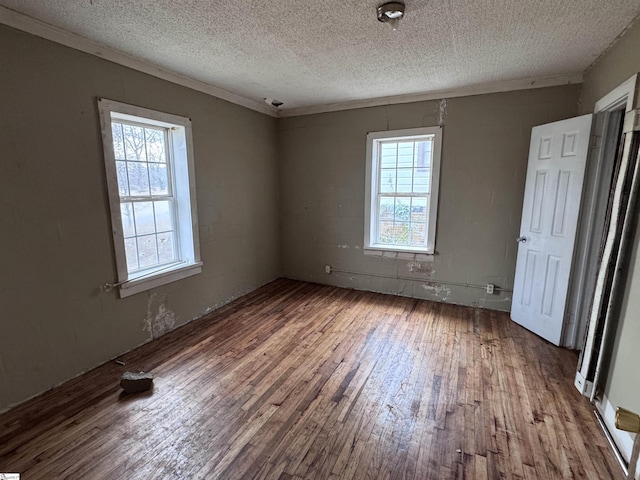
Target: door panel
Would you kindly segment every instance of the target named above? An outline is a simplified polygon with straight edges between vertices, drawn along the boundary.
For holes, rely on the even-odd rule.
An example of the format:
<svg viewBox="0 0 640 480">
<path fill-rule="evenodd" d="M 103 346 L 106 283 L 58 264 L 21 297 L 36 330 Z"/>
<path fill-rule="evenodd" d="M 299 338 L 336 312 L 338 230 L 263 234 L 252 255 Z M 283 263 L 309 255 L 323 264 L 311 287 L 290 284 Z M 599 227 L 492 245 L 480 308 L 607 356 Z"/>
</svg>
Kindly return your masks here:
<svg viewBox="0 0 640 480">
<path fill-rule="evenodd" d="M 516 322 L 555 344 L 560 344 L 580 203 L 590 135 L 592 115 L 578 117 L 533 128 L 531 140 L 518 251 L 511 318 Z"/>
</svg>

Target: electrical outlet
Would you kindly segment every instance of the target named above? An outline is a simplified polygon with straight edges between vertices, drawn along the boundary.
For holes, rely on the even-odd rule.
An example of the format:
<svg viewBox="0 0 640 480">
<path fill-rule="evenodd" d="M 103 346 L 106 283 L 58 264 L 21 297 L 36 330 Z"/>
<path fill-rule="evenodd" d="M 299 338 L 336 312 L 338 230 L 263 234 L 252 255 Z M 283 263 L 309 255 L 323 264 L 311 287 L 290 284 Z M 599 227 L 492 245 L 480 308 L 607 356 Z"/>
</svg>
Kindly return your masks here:
<svg viewBox="0 0 640 480">
<path fill-rule="evenodd" d="M 332 270 L 331 266 L 327 265 L 325 265 L 325 273 L 329 274 L 333 271 Z"/>
<path fill-rule="evenodd" d="M 486 293 L 489 294 L 493 294 L 494 292 L 494 288 L 495 288 L 494 284 L 492 284 L 488 283 L 486 286 Z"/>
</svg>

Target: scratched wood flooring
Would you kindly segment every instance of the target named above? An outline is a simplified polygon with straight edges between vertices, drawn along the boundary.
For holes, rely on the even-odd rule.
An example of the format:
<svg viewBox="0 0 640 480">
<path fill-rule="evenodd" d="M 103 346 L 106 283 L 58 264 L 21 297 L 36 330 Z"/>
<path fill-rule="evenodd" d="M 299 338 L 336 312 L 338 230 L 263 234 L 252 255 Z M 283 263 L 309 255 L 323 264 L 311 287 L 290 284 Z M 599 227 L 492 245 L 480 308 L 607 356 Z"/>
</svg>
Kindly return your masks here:
<svg viewBox="0 0 640 480">
<path fill-rule="evenodd" d="M 121 357 L 126 367 L 110 362 L 0 416 L 0 472 L 21 472 L 21 480 L 36 479 L 463 479 L 614 479 L 623 477 L 586 400 L 571 385 L 577 359 L 574 353 L 551 345 L 511 322 L 507 314 L 311 284 L 280 279 L 207 316 Z M 156 375 L 154 392 L 122 396 L 117 379 L 124 370 L 147 370 Z"/>
</svg>

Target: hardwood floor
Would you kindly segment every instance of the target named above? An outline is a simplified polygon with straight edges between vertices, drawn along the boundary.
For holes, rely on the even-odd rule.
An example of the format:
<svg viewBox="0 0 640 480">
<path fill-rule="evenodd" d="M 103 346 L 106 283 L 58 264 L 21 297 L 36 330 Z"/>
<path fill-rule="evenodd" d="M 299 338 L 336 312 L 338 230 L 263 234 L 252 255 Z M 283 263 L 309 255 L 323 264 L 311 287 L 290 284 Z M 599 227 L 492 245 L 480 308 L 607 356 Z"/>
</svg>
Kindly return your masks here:
<svg viewBox="0 0 640 480">
<path fill-rule="evenodd" d="M 108 363 L 0 416 L 0 472 L 21 472 L 22 479 L 341 479 L 556 479 L 622 479 L 622 473 L 598 426 L 589 403 L 571 385 L 577 359 L 574 353 L 554 347 L 510 321 L 507 314 L 284 280 L 277 281 L 207 316 L 121 357 L 126 366 Z M 128 370 L 152 371 L 156 376 L 154 392 L 123 396 L 118 385 L 120 374 Z"/>
</svg>

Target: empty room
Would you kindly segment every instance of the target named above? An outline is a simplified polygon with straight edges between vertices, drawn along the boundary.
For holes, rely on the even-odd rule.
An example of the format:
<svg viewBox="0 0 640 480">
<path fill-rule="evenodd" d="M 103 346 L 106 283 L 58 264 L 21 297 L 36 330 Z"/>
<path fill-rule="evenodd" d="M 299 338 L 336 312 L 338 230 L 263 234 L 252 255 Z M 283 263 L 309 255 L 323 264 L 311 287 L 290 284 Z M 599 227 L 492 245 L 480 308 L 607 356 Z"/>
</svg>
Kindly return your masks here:
<svg viewBox="0 0 640 480">
<path fill-rule="evenodd" d="M 0 479 L 640 479 L 640 201 L 640 0 L 511 1 L 403 0 L 304 1 L 0 0 Z"/>
</svg>

